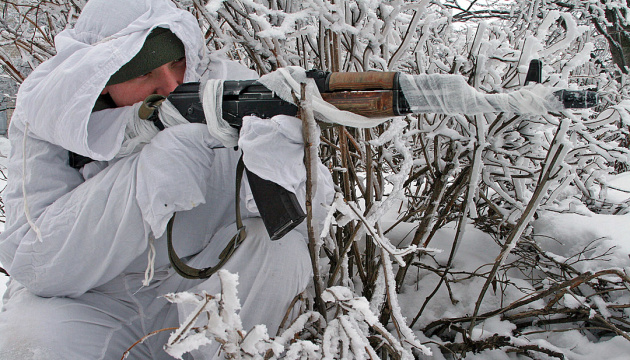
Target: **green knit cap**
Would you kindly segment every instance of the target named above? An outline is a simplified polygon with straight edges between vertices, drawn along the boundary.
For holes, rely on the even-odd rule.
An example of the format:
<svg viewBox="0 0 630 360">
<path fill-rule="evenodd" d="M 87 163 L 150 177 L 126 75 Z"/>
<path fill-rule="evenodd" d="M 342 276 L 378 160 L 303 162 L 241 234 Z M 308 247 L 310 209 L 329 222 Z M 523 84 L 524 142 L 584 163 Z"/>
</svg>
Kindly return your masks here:
<svg viewBox="0 0 630 360">
<path fill-rule="evenodd" d="M 124 65 L 115 73 L 110 78 L 107 85 L 112 85 L 124 82 L 146 74 L 155 69 L 167 63 L 181 59 L 185 56 L 185 47 L 179 38 L 167 28 L 155 28 L 147 37 L 141 49 L 129 62 Z"/>
</svg>

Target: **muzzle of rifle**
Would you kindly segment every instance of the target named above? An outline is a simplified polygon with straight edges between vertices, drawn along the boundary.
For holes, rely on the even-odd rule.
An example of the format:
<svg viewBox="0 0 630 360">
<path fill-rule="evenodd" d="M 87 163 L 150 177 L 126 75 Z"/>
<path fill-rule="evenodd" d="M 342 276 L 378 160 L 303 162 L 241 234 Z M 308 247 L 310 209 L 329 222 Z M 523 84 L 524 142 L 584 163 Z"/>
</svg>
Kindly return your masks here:
<svg viewBox="0 0 630 360">
<path fill-rule="evenodd" d="M 598 93 L 594 91 L 584 90 L 559 90 L 553 93 L 556 98 L 561 101 L 565 109 L 574 109 L 589 108 L 594 107 L 598 105 L 599 99 Z"/>
</svg>

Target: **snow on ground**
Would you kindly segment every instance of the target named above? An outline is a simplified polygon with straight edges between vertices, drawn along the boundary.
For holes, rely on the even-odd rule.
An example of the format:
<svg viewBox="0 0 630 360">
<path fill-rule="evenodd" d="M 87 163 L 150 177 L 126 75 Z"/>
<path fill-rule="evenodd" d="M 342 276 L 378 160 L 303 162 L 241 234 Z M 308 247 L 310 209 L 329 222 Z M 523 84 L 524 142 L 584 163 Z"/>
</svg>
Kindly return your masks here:
<svg viewBox="0 0 630 360">
<path fill-rule="evenodd" d="M 595 271 L 614 268 L 630 273 L 630 214 L 622 215 L 596 214 L 581 208 L 582 215 L 565 213 L 543 212 L 534 223 L 535 238 L 543 250 L 558 261 L 570 263 L 577 271 Z M 563 353 L 570 360 L 602 359 L 611 360 L 626 360 L 630 358 L 630 342 L 620 336 L 601 339 L 597 342 L 576 330 L 550 332 L 534 326 L 520 330 L 532 333 L 526 337 L 530 343 Z M 465 317 L 472 314 L 484 281 L 477 279 L 452 282 L 450 295 L 445 286 L 441 287 L 433 297 L 413 328 L 424 328 L 437 319 Z M 490 236 L 469 225 L 458 249 L 450 271 L 458 278 L 464 278 L 466 272 L 488 272 L 502 248 Z M 409 324 L 414 319 L 428 296 L 434 291 L 441 278 L 436 274 L 422 269 L 407 275 L 405 286 L 398 299 Z M 502 299 L 489 290 L 478 313 L 496 309 L 520 299 L 525 295 L 522 290 L 535 291 L 524 278 L 513 277 L 509 279 L 520 288 L 508 287 Z M 456 224 L 452 223 L 439 230 L 428 247 L 441 250 L 431 258 L 425 257 L 423 263 L 446 265 L 451 252 L 452 242 L 456 235 Z M 472 336 L 480 339 L 497 334 L 510 337 L 515 325 L 495 317 L 477 324 Z M 519 358 L 499 350 L 487 350 L 476 354 L 468 353 L 466 359 L 485 360 L 505 360 Z M 401 224 L 388 234 L 389 239 L 401 239 L 403 243 L 408 243 L 415 233 L 415 224 Z M 617 189 L 630 189 L 630 174 L 623 174 L 611 180 Z M 610 191 L 608 201 L 619 203 L 626 200 L 629 194 L 622 191 Z M 431 346 L 436 360 L 445 359 L 437 346 Z M 439 338 L 429 338 L 418 332 L 418 337 L 422 342 L 433 341 L 439 342 Z M 626 297 L 608 300 L 612 303 L 629 303 Z M 541 308 L 546 304 L 540 301 L 530 304 L 530 308 Z M 581 252 L 580 262 L 574 255 Z M 388 228 L 390 224 L 388 220 L 382 228 Z M 567 297 L 565 304 L 573 299 Z M 512 338 L 515 342 L 524 340 Z"/>
<path fill-rule="evenodd" d="M 590 258 L 596 258 L 608 254 L 602 258 L 577 263 L 573 266 L 580 271 L 595 271 L 605 268 L 618 268 L 630 273 L 630 214 L 620 215 L 612 215 L 589 213 L 585 215 L 577 214 L 566 214 L 547 212 L 534 223 L 534 227 L 537 241 L 541 247 L 558 260 L 563 261 L 576 254 L 581 253 Z"/>
</svg>

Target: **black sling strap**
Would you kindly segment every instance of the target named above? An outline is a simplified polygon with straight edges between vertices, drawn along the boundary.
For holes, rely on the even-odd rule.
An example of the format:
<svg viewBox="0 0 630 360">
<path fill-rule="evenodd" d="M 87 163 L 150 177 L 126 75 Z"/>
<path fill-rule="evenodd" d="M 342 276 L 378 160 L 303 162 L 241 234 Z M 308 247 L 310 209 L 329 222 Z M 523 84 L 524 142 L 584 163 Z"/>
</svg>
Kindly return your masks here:
<svg viewBox="0 0 630 360">
<path fill-rule="evenodd" d="M 236 216 L 237 234 L 233 237 L 219 256 L 220 261 L 217 265 L 201 269 L 195 268 L 185 264 L 179 256 L 175 252 L 172 241 L 172 232 L 175 215 L 174 213 L 167 226 L 167 240 L 168 254 L 170 262 L 175 271 L 184 278 L 193 279 L 204 279 L 209 277 L 222 268 L 245 238 L 246 234 L 245 228 L 242 223 L 240 208 L 240 192 L 241 184 L 244 168 L 244 164 L 241 156 L 237 166 L 236 177 L 236 187 L 235 202 Z"/>
</svg>

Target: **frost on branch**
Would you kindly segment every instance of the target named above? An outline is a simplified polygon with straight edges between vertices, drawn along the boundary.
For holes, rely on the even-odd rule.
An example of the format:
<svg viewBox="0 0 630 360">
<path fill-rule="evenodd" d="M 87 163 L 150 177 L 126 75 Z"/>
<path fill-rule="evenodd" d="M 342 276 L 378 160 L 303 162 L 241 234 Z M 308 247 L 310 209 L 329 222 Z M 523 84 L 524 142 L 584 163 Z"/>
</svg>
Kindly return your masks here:
<svg viewBox="0 0 630 360">
<path fill-rule="evenodd" d="M 230 273 L 225 270 L 221 270 L 217 273 L 221 283 L 221 294 L 213 295 L 205 293 L 195 295 L 188 293 L 170 294 L 165 297 L 170 301 L 177 304 L 192 304 L 196 307 L 183 322 L 179 329 L 171 335 L 165 348 L 168 353 L 181 360 L 183 354 L 215 341 L 219 342 L 224 352 L 231 356 L 240 353 L 243 346 L 250 351 L 252 341 L 243 330 L 238 312 L 240 305 L 237 295 L 238 276 Z M 266 330 L 262 333 L 258 331 L 252 331 L 253 336 L 266 336 Z"/>
<path fill-rule="evenodd" d="M 340 287 L 331 287 L 324 292 L 323 297 L 324 301 L 336 304 L 338 313 L 329 323 L 324 332 L 322 344 L 322 359 L 328 359 L 351 358 L 360 359 L 379 358 L 375 349 L 382 346 L 387 347 L 390 353 L 395 354 L 402 359 L 414 359 L 410 345 L 427 356 L 432 352 L 424 346 L 419 344 L 413 335 L 409 333 L 410 338 L 406 338 L 404 345 L 380 323 L 377 317 L 370 309 L 370 305 L 364 297 L 355 297 L 348 288 Z"/>
<path fill-rule="evenodd" d="M 182 293 L 170 294 L 165 297 L 173 303 L 195 305 L 195 308 L 176 331 L 171 334 L 165 349 L 174 358 L 181 359 L 184 354 L 204 347 L 215 341 L 219 343 L 222 352 L 226 358 L 239 359 L 281 358 L 286 359 L 359 359 L 378 358 L 377 350 L 382 347 L 387 347 L 390 353 L 395 354 L 402 359 L 414 359 L 412 348 L 428 355 L 432 352 L 419 343 L 411 332 L 406 333 L 404 342 L 400 341 L 380 323 L 377 316 L 370 309 L 370 304 L 364 297 L 355 297 L 350 289 L 342 287 L 332 287 L 324 291 L 322 298 L 336 313 L 333 319 L 327 324 L 318 312 L 308 311 L 297 317 L 288 328 L 274 338 L 270 338 L 264 325 L 257 325 L 249 331 L 243 330 L 238 312 L 240 305 L 236 294 L 237 276 L 223 270 L 217 272 L 221 280 L 222 290 L 218 295 Z"/>
</svg>

